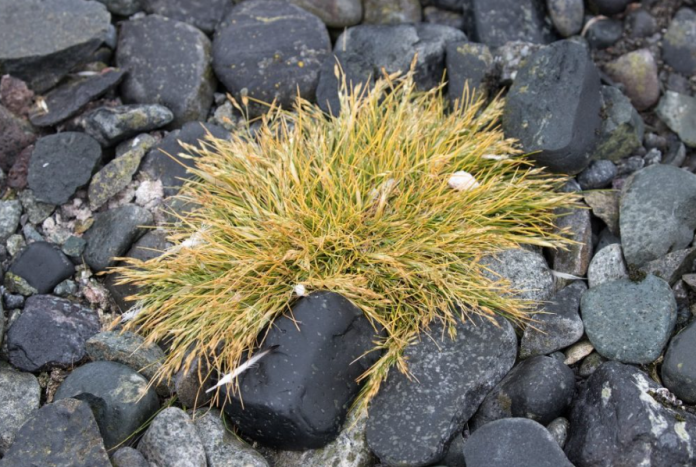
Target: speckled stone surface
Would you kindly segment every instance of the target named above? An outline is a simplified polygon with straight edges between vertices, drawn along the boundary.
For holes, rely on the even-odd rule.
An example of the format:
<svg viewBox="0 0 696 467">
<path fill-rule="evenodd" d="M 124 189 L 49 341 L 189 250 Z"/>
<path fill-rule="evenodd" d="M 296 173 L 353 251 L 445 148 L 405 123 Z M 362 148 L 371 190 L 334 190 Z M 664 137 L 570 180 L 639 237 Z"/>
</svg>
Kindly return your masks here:
<svg viewBox="0 0 696 467">
<path fill-rule="evenodd" d="M 588 284 L 591 289 L 603 283 L 625 278 L 628 278 L 628 271 L 623 256 L 622 250 L 620 244 L 612 244 L 604 247 L 595 254 L 588 269 Z"/>
<path fill-rule="evenodd" d="M 554 288 L 554 279 L 544 257 L 540 253 L 520 248 L 506 250 L 494 256 L 489 256 L 482 259 L 481 264 L 491 270 L 482 272 L 489 278 L 494 281 L 508 280 L 512 289 L 516 292 L 516 296 L 522 299 L 533 300 L 546 300 L 552 295 Z"/>
<path fill-rule="evenodd" d="M 23 373 L 10 368 L 7 364 L 0 362 L 0 419 L 2 423 L 0 427 L 0 455 L 3 455 L 14 440 L 16 432 L 26 421 L 34 411 L 39 408 L 41 390 L 37 378 L 29 373 Z M 0 322 L 2 317 L 0 311 Z M 0 333 L 2 330 L 0 325 Z"/>
<path fill-rule="evenodd" d="M 513 366 L 517 351 L 517 340 L 511 325 L 501 318 L 497 318 L 499 326 L 480 318 L 474 318 L 466 323 L 457 325 L 457 336 L 453 340 L 444 332 L 441 324 L 432 323 L 429 336 L 422 336 L 421 340 L 406 349 L 405 354 L 412 379 L 397 371 L 392 371 L 370 406 L 367 427 L 367 443 L 383 464 L 405 466 L 421 466 L 434 464 L 443 458 L 451 441 L 464 427 L 488 392 Z"/>
<path fill-rule="evenodd" d="M 174 466 L 179 465 L 189 467 L 207 467 L 206 455 L 201 439 L 191 418 L 182 410 L 176 407 L 168 407 L 156 415 L 142 439 L 138 444 L 138 449 L 152 465 L 161 466 Z"/>
<path fill-rule="evenodd" d="M 666 387 L 680 399 L 689 404 L 696 404 L 696 357 L 696 322 L 692 322 L 690 325 L 676 335 L 671 341 L 667 349 L 661 371 L 662 380 Z"/>
</svg>

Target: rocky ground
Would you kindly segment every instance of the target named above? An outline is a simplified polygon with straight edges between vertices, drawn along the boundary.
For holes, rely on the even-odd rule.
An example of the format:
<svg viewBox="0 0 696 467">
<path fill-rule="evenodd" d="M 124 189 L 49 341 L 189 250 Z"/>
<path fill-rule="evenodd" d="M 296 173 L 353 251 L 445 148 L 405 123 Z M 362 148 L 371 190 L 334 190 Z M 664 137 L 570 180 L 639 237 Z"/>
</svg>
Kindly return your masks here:
<svg viewBox="0 0 696 467">
<path fill-rule="evenodd" d="M 230 0 L 0 0 L 0 283 L 0 466 L 339 466 L 343 467 L 392 466 L 696 466 L 696 244 L 696 3 L 692 0 L 423 0 L 249 0 L 235 5 Z M 237 408 L 202 410 L 214 378 L 198 383 L 199 364 L 177 375 L 171 385 L 147 386 L 167 349 L 143 344 L 142 337 L 105 330 L 114 317 L 130 309 L 124 298 L 134 290 L 99 275 L 120 256 L 148 258 L 169 247 L 163 226 L 170 211 L 187 209 L 173 200 L 193 160 L 175 161 L 166 155 L 184 153 L 183 143 L 196 145 L 207 131 L 224 139 L 242 119 L 224 93 L 290 105 L 297 91 L 329 112 L 339 112 L 334 67 L 337 59 L 350 79 L 362 82 L 380 71 L 406 70 L 417 52 L 416 79 L 422 88 L 434 87 L 447 70 L 449 98 L 458 99 L 465 83 L 491 95 L 507 94 L 503 128 L 550 170 L 576 175 L 566 189 L 583 191 L 587 207 L 563 217 L 558 228 L 569 228 L 577 244 L 565 252 L 511 250 L 487 261 L 530 298 L 546 301 L 535 327 L 517 333 L 506 321 L 462 324 L 456 340 L 423 339 L 407 351 L 414 381 L 394 371 L 370 408 L 369 419 L 349 417 L 336 439 L 347 407 L 336 407 L 314 379 L 296 374 L 292 384 L 308 389 L 309 405 L 272 404 L 281 389 L 258 381 L 245 415 Z M 328 302 L 340 317 L 351 305 L 329 295 L 304 302 L 303 313 Z M 265 107 L 251 104 L 249 117 L 260 115 Z"/>
</svg>

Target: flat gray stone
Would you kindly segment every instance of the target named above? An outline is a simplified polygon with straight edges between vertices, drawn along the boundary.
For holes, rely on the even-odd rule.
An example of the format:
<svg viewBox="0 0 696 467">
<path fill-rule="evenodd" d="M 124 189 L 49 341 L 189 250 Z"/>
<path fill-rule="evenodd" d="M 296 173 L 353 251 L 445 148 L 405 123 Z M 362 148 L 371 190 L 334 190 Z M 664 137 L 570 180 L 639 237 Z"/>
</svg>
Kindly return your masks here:
<svg viewBox="0 0 696 467">
<path fill-rule="evenodd" d="M 192 420 L 183 410 L 175 407 L 170 407 L 161 411 L 154 419 L 138 445 L 138 449 L 151 464 L 162 466 L 184 465 L 188 467 L 207 467 L 206 455 L 203 444 Z"/>
<path fill-rule="evenodd" d="M 590 210 L 583 205 L 583 208 L 576 208 L 568 212 L 563 212 L 561 216 L 556 220 L 556 233 L 560 234 L 562 230 L 567 230 L 566 238 L 574 242 L 562 249 L 551 250 L 552 269 L 558 272 L 569 274 L 578 277 L 582 277 L 586 274 L 593 253 L 592 232 Z"/>
<path fill-rule="evenodd" d="M 17 431 L 28 419 L 33 412 L 39 408 L 41 391 L 37 378 L 30 373 L 19 372 L 0 362 L 0 419 L 2 423 L 0 427 L 0 456 L 4 454 L 13 442 Z M 0 321 L 4 320 L 0 312 Z"/>
<path fill-rule="evenodd" d="M 80 123 L 86 133 L 93 137 L 104 147 L 109 147 L 139 134 L 160 128 L 171 122 L 174 118 L 172 111 L 163 105 L 155 104 L 135 104 L 112 107 L 103 107 L 90 111 L 80 118 Z"/>
<path fill-rule="evenodd" d="M 687 146 L 696 147 L 696 98 L 683 94 L 668 90 L 661 99 L 656 109 L 656 113 L 665 124 L 676 133 Z"/>
<path fill-rule="evenodd" d="M 115 158 L 106 165 L 93 176 L 88 189 L 88 195 L 91 209 L 96 210 L 104 204 L 115 195 L 128 186 L 139 167 L 142 159 L 145 155 L 145 148 L 136 145 L 136 147 L 122 155 Z"/>
<path fill-rule="evenodd" d="M 504 251 L 494 256 L 489 256 L 482 259 L 481 264 L 491 270 L 483 273 L 492 281 L 508 280 L 512 289 L 516 291 L 515 296 L 522 299 L 540 301 L 548 299 L 554 291 L 554 278 L 543 256 L 539 253 L 520 248 Z"/>
</svg>

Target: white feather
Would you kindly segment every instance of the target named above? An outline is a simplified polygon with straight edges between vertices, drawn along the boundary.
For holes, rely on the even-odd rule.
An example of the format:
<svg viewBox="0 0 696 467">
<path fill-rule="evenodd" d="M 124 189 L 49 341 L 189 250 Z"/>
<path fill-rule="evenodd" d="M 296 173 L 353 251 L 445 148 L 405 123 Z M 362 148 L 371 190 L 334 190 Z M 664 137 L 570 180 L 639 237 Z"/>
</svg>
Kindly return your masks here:
<svg viewBox="0 0 696 467">
<path fill-rule="evenodd" d="M 477 180 L 469 173 L 465 171 L 457 171 L 450 177 L 448 181 L 448 185 L 453 189 L 457 191 L 466 191 L 474 189 L 480 186 Z"/>
<path fill-rule="evenodd" d="M 552 275 L 556 277 L 561 279 L 574 280 L 585 280 L 587 279 L 581 277 L 561 272 L 553 270 L 551 270 Z"/>
<path fill-rule="evenodd" d="M 207 394 L 222 386 L 230 383 L 237 377 L 252 367 L 256 364 L 262 359 L 278 347 L 279 346 L 273 346 L 255 355 L 235 369 L 233 372 L 225 375 L 219 380 L 217 384 L 206 391 Z"/>
</svg>

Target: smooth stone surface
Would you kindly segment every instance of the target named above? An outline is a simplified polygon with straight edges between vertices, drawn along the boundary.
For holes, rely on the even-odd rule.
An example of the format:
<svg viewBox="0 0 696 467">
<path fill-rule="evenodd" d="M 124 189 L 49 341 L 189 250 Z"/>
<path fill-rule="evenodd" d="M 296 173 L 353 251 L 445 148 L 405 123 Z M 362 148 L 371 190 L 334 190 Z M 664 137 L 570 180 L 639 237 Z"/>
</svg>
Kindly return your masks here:
<svg viewBox="0 0 696 467">
<path fill-rule="evenodd" d="M 488 392 L 513 366 L 517 351 L 517 340 L 511 324 L 501 318 L 496 318 L 498 326 L 485 319 L 472 317 L 468 322 L 456 324 L 457 334 L 453 340 L 444 331 L 440 323 L 431 323 L 429 336 L 422 336 L 420 341 L 406 348 L 404 353 L 412 379 L 397 371 L 392 371 L 370 406 L 366 434 L 369 447 L 382 462 L 388 465 L 421 466 L 434 464 L 444 457 L 450 443 L 462 430 Z"/>
<path fill-rule="evenodd" d="M 696 259 L 696 248 L 688 248 L 690 249 L 679 250 L 671 252 L 660 258 L 649 262 L 641 267 L 641 271 L 647 274 L 652 274 L 666 281 L 672 286 L 680 280 L 683 275 L 691 271 L 693 264 Z"/>
<path fill-rule="evenodd" d="M 522 299 L 540 301 L 548 299 L 554 291 L 554 278 L 543 256 L 539 253 L 520 248 L 503 251 L 495 256 L 487 256 L 481 260 L 482 265 L 491 270 L 482 272 L 492 281 L 509 280 L 511 289 L 516 292 L 515 296 Z"/>
<path fill-rule="evenodd" d="M 184 465 L 188 467 L 207 467 L 207 462 L 204 447 L 194 424 L 188 415 L 181 409 L 174 407 L 170 407 L 161 411 L 154 419 L 138 445 L 138 449 L 152 465 L 169 466 Z"/>
<path fill-rule="evenodd" d="M 0 362 L 0 419 L 2 423 L 0 427 L 0 457 L 4 454 L 14 441 L 16 432 L 25 423 L 35 410 L 39 409 L 41 390 L 38 380 L 34 375 L 13 370 L 4 364 Z M 4 320 L 0 311 L 0 321 Z"/>
<path fill-rule="evenodd" d="M 615 236 L 619 236 L 619 192 L 615 191 L 590 191 L 583 193 L 583 198 L 592 210 L 593 215 L 602 220 L 607 226 L 607 232 Z M 603 238 L 600 234 L 600 240 L 596 246 L 595 251 L 599 251 L 606 244 L 602 242 Z M 618 243 L 618 237 L 614 243 Z"/>
<path fill-rule="evenodd" d="M 476 42 L 484 43 L 490 47 L 499 47 L 510 41 L 520 41 L 543 44 L 551 41 L 553 36 L 544 20 L 545 14 L 543 0 L 470 0 L 471 18 L 474 33 L 473 38 Z"/>
<path fill-rule="evenodd" d="M 597 160 L 591 162 L 589 166 L 582 172 L 577 177 L 578 182 L 583 190 L 590 190 L 606 188 L 611 185 L 618 172 L 615 164 L 609 160 Z"/>
<path fill-rule="evenodd" d="M 72 466 L 70 467 L 112 467 L 100 436 L 97 424 L 88 403 L 73 399 L 64 399 L 44 406 L 33 414 L 19 430 L 13 444 L 0 461 L 0 467 Z"/>
<path fill-rule="evenodd" d="M 588 284 L 591 289 L 604 283 L 629 277 L 628 270 L 624 261 L 623 256 L 622 249 L 620 244 L 613 244 L 605 247 L 598 251 L 593 257 L 588 270 Z"/>
<path fill-rule="evenodd" d="M 19 225 L 20 219 L 22 212 L 22 207 L 20 202 L 16 200 L 8 200 L 6 201 L 0 201 L 0 243 L 5 243 L 16 231 Z"/>
<path fill-rule="evenodd" d="M 113 467 L 151 467 L 150 465 L 140 452 L 133 448 L 125 446 L 120 448 L 112 455 L 111 460 Z"/>
<path fill-rule="evenodd" d="M 580 32 L 583 26 L 584 14 L 584 6 L 582 0 L 547 0 L 546 5 L 553 24 L 558 32 L 564 37 L 570 37 Z"/>
<path fill-rule="evenodd" d="M 605 159 L 616 162 L 630 155 L 642 145 L 644 133 L 644 124 L 642 119 L 627 97 L 617 88 L 611 86 L 602 86 L 601 90 L 602 100 L 602 111 L 604 118 L 601 125 L 597 144 L 591 157 L 596 160 L 601 160 Z"/>
<path fill-rule="evenodd" d="M 672 338 L 666 352 L 661 371 L 662 381 L 667 388 L 680 399 L 689 404 L 696 404 L 696 361 L 693 357 L 696 353 L 696 321 L 692 323 Z"/>
<path fill-rule="evenodd" d="M 422 17 L 422 10 L 419 0 L 363 0 L 363 7 L 364 11 L 363 24 L 388 24 L 417 23 L 421 21 Z"/>
<path fill-rule="evenodd" d="M 205 120 L 212 104 L 213 94 L 217 84 L 212 69 L 212 48 L 210 40 L 202 32 L 191 25 L 157 15 L 152 15 L 126 22 L 121 25 L 115 63 L 128 73 L 120 88 L 125 103 L 160 104 L 171 110 L 174 116 L 172 127 L 179 127 L 187 122 Z M 167 0 L 167 5 L 174 6 L 181 3 Z M 206 9 L 196 10 L 202 14 L 210 10 Z"/>
<path fill-rule="evenodd" d="M 587 288 L 583 281 L 575 281 L 558 292 L 550 298 L 548 303 L 544 303 L 541 308 L 542 313 L 533 314 L 534 322 L 529 324 L 525 329 L 520 344 L 520 358 L 527 358 L 539 355 L 547 355 L 567 347 L 580 340 L 584 332 L 584 327 L 579 314 L 580 298 Z"/>
<path fill-rule="evenodd" d="M 646 263 L 659 258 L 672 251 L 686 248 L 692 241 L 696 224 L 696 175 L 672 166 L 656 164 L 636 172 L 625 183 L 620 201 L 620 228 L 624 254 L 628 265 L 642 266 Z"/>
<path fill-rule="evenodd" d="M 41 93 L 53 87 L 60 79 L 77 66 L 87 62 L 94 51 L 98 48 L 106 34 L 111 18 L 105 7 L 99 3 L 81 0 L 52 0 L 48 2 L 40 0 L 0 0 L 0 75 L 8 74 L 23 80 L 35 91 Z"/>
<path fill-rule="evenodd" d="M 560 234 L 563 230 L 567 229 L 568 233 L 564 236 L 574 242 L 565 249 L 556 249 L 551 251 L 551 257 L 552 269 L 555 271 L 572 275 L 578 277 L 582 277 L 586 274 L 593 252 L 591 219 L 590 210 L 581 204 L 581 207 L 574 209 L 569 212 L 564 212 L 556 221 L 556 233 Z"/>
<path fill-rule="evenodd" d="M 88 403 L 91 407 L 103 438 L 105 447 L 111 449 L 126 439 L 145 423 L 159 408 L 159 402 L 153 389 L 148 388 L 148 381 L 126 365 L 113 362 L 97 361 L 77 368 L 62 382 L 55 395 L 55 400 L 70 398 L 82 400 Z"/>
<path fill-rule="evenodd" d="M 622 21 L 609 18 L 603 18 L 592 23 L 587 30 L 586 39 L 591 48 L 596 49 L 605 49 L 612 46 L 621 39 L 624 29 Z"/>
<path fill-rule="evenodd" d="M 22 278 L 40 294 L 50 293 L 57 284 L 70 277 L 75 273 L 75 269 L 71 261 L 58 249 L 51 244 L 46 242 L 36 242 L 31 244 L 19 255 L 14 259 L 9 270 L 12 273 Z"/>
<path fill-rule="evenodd" d="M 660 96 L 660 88 L 657 65 L 653 54 L 647 49 L 640 49 L 621 56 L 615 60 L 607 64 L 605 68 L 608 75 L 615 81 L 624 85 L 626 94 L 629 98 L 634 106 L 639 111 L 645 110 L 656 104 Z"/>
<path fill-rule="evenodd" d="M 587 49 L 576 42 L 565 40 L 556 42 L 533 55 L 522 66 L 507 97 L 503 117 L 503 126 L 506 136 L 519 139 L 526 152 L 541 151 L 531 156 L 538 165 L 548 167 L 550 171 L 574 174 L 580 172 L 587 166 L 596 141 L 601 122 L 600 113 L 600 83 L 598 71 L 589 56 Z"/>
<path fill-rule="evenodd" d="M 331 44 L 326 27 L 318 17 L 292 4 L 275 0 L 258 0 L 251 2 L 244 2 L 235 6 L 218 27 L 213 40 L 214 69 L 217 77 L 240 103 L 242 95 L 268 103 L 274 101 L 279 105 L 287 108 L 293 105 L 298 94 L 309 101 L 314 101 L 321 64 L 331 50 Z M 266 113 L 267 107 L 250 101 L 249 110 L 251 117 Z"/>
<path fill-rule="evenodd" d="M 564 413 L 572 401 L 575 391 L 575 378 L 572 370 L 561 361 L 553 357 L 543 356 L 537 356 L 524 360 L 518 364 L 489 392 L 469 424 L 470 429 L 475 432 L 487 424 L 496 420 L 513 417 L 524 417 L 546 425 Z"/>
<path fill-rule="evenodd" d="M 93 138 L 83 133 L 71 132 L 65 132 L 43 137 L 37 141 L 29 164 L 28 179 L 28 185 L 32 189 L 37 200 L 50 204 L 59 205 L 66 203 L 79 188 L 87 184 L 102 158 L 102 150 L 98 142 Z"/>
<path fill-rule="evenodd" d="M 558 444 L 562 450 L 565 445 L 567 440 L 568 434 L 570 427 L 569 421 L 565 418 L 559 417 L 546 426 L 547 429 Z"/>
<path fill-rule="evenodd" d="M 102 107 L 89 112 L 81 118 L 81 125 L 86 133 L 93 137 L 104 147 L 109 147 L 141 133 L 160 128 L 171 122 L 175 116 L 168 108 L 158 104 L 144 105 L 135 104 L 113 107 Z"/>
<path fill-rule="evenodd" d="M 230 4 L 229 0 L 141 0 L 145 12 L 159 15 L 192 25 L 206 33 L 212 33 L 220 21 Z"/>
<path fill-rule="evenodd" d="M 113 258 L 121 256 L 126 252 L 133 242 L 145 232 L 145 228 L 153 223 L 152 214 L 145 209 L 134 205 L 126 205 L 96 215 L 94 223 L 83 236 L 88 243 L 84 253 L 85 262 L 95 271 L 101 271 L 114 264 Z"/>
<path fill-rule="evenodd" d="M 692 447 L 696 435 L 696 416 L 661 403 L 653 396 L 660 387 L 644 373 L 634 367 L 616 362 L 607 362 L 597 369 L 580 392 L 573 406 L 570 417 L 571 429 L 565 452 L 576 467 L 613 466 L 632 466 L 649 465 L 653 467 L 671 467 L 679 465 L 690 465 L 696 462 L 696 450 Z"/>
<path fill-rule="evenodd" d="M 662 55 L 664 62 L 676 71 L 687 77 L 696 74 L 696 11 L 689 8 L 681 8 L 677 12 L 671 22 L 663 38 L 662 45 Z"/>
<path fill-rule="evenodd" d="M 306 10 L 319 17 L 328 27 L 337 28 L 349 27 L 359 23 L 363 17 L 363 8 L 361 0 L 288 0 L 296 5 Z"/>
<path fill-rule="evenodd" d="M 684 94 L 680 94 L 672 91 L 666 91 L 659 103 L 656 112 L 659 118 L 671 129 L 678 134 L 681 140 L 689 147 L 696 147 L 696 98 Z"/>
<path fill-rule="evenodd" d="M 633 282 L 627 278 L 610 282 L 606 282 L 588 290 L 581 298 L 581 311 L 586 333 L 598 353 L 609 359 L 629 363 L 644 364 L 652 362 L 659 357 L 671 334 L 676 322 L 677 307 L 676 302 L 668 283 L 650 274 L 641 282 Z"/>
<path fill-rule="evenodd" d="M 107 164 L 93 176 L 88 189 L 88 193 L 90 209 L 95 210 L 99 208 L 111 198 L 128 186 L 139 167 L 142 159 L 146 154 L 145 148 L 137 145 L 136 147 L 122 155 L 115 158 Z"/>
<path fill-rule="evenodd" d="M 314 292 L 296 303 L 292 308 L 293 319 L 283 316 L 277 319 L 266 335 L 261 351 L 277 345 L 278 347 L 261 360 L 257 366 L 239 376 L 239 391 L 235 393 L 225 387 L 229 399 L 224 406 L 225 411 L 243 433 L 267 446 L 282 449 L 300 450 L 323 447 L 338 436 L 350 406 L 360 388 L 356 381 L 380 356 L 377 352 L 365 353 L 373 349 L 375 339 L 379 337 L 363 313 L 348 300 L 337 294 L 329 292 Z"/>
<path fill-rule="evenodd" d="M 468 88 L 470 92 L 478 92 L 486 97 L 493 84 L 494 59 L 487 45 L 465 42 L 449 42 L 446 47 L 446 63 L 449 97 L 451 102 L 462 99 L 464 90 Z"/>
<path fill-rule="evenodd" d="M 10 327 L 7 333 L 7 341 L 9 360 L 14 367 L 24 371 L 34 372 L 47 370 L 55 367 L 68 368 L 82 360 L 86 355 L 84 346 L 86 341 L 100 330 L 101 326 L 97 314 L 89 309 L 64 299 L 45 295 L 35 295 L 27 299 L 23 311 Z"/>
</svg>

